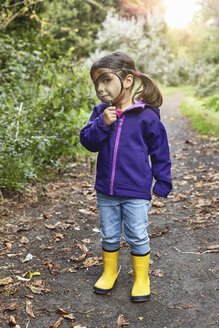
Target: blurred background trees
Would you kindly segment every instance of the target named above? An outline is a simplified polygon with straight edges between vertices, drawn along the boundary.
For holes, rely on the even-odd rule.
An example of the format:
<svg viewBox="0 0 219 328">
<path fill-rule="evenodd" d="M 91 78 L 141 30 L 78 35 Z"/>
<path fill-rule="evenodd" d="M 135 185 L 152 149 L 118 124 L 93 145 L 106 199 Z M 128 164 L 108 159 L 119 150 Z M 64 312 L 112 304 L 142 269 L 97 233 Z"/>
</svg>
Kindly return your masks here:
<svg viewBox="0 0 219 328">
<path fill-rule="evenodd" d="M 164 19 L 165 8 L 164 0 L 84 0 L 2 0 L 0 6 L 0 112 L 0 185 L 3 190 L 22 188 L 24 181 L 33 181 L 63 167 L 67 163 L 66 158 L 75 158 L 81 150 L 78 137 L 80 129 L 87 120 L 96 99 L 89 76 L 89 66 L 93 60 L 107 53 L 118 50 L 125 51 L 134 57 L 138 70 L 151 74 L 162 85 L 194 84 L 198 96 L 205 97 L 205 105 L 219 111 L 218 87 L 219 83 L 219 7 L 218 0 L 201 0 L 200 9 L 186 29 L 177 29 L 169 28 Z"/>
</svg>

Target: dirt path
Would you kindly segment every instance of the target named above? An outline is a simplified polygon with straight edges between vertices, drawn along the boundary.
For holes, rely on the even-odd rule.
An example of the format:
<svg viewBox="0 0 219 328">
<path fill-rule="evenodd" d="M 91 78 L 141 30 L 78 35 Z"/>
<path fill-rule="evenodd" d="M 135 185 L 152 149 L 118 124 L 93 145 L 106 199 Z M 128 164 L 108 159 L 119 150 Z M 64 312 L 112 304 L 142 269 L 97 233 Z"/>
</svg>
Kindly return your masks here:
<svg viewBox="0 0 219 328">
<path fill-rule="evenodd" d="M 25 198 L 5 198 L 1 209 L 0 248 L 0 328 L 9 327 L 9 318 L 17 324 L 17 328 L 81 327 L 94 328 L 118 327 L 117 319 L 121 313 L 124 317 L 122 327 L 141 328 L 193 328 L 212 328 L 219 327 L 216 296 L 218 289 L 216 282 L 218 265 L 218 248 L 217 231 L 219 176 L 217 166 L 219 162 L 218 147 L 213 137 L 209 140 L 197 137 L 196 133 L 190 129 L 189 121 L 180 114 L 178 107 L 183 96 L 179 93 L 166 97 L 162 112 L 162 119 L 168 131 L 173 167 L 172 171 L 174 190 L 166 200 L 154 200 L 150 213 L 151 259 L 150 273 L 152 293 L 151 300 L 145 303 L 133 304 L 130 300 L 130 291 L 132 286 L 131 261 L 128 247 L 123 240 L 119 264 L 121 268 L 117 284 L 109 297 L 93 294 L 92 287 L 101 273 L 101 246 L 99 241 L 98 218 L 93 187 L 94 176 L 90 172 L 90 163 L 80 163 L 69 165 L 67 173 L 57 181 L 49 183 L 39 190 L 33 187 Z M 32 254 L 27 262 L 23 261 L 28 254 Z M 41 273 L 33 276 L 30 281 L 30 273 Z M 74 315 L 75 319 L 70 316 L 64 317 L 68 314 Z M 59 309 L 65 309 L 66 314 Z M 23 282 L 24 277 L 29 280 Z"/>
</svg>

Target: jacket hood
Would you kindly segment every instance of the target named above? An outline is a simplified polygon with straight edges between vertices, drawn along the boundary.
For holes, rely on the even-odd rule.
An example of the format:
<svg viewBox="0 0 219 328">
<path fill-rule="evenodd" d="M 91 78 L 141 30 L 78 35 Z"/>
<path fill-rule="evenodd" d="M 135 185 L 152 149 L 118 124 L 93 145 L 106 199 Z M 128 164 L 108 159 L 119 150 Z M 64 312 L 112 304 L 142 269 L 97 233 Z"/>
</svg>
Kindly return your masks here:
<svg viewBox="0 0 219 328">
<path fill-rule="evenodd" d="M 145 102 L 141 100 L 139 101 L 129 108 L 126 110 L 130 110 L 136 108 L 142 108 L 146 110 L 148 108 L 149 108 L 156 113 L 160 120 L 160 110 L 159 108 Z"/>
</svg>

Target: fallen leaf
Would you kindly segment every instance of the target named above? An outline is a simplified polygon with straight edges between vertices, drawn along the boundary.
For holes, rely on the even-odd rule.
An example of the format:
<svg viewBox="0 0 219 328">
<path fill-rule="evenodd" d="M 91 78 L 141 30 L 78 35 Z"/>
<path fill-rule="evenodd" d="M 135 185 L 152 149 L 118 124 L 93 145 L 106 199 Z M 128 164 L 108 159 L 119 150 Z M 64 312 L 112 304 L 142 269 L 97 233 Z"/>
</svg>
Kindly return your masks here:
<svg viewBox="0 0 219 328">
<path fill-rule="evenodd" d="M 160 210 L 156 209 L 150 209 L 149 213 L 150 215 L 159 214 L 160 212 Z"/>
<path fill-rule="evenodd" d="M 4 306 L 4 310 L 2 311 L 13 311 L 18 309 L 19 307 L 17 303 L 12 303 Z"/>
<path fill-rule="evenodd" d="M 197 181 L 197 177 L 193 175 L 187 175 L 183 176 L 183 179 L 186 180 L 192 180 Z"/>
<path fill-rule="evenodd" d="M 177 194 L 179 195 L 175 195 L 177 196 L 173 198 L 172 201 L 173 202 L 178 202 L 183 201 L 187 199 L 187 196 L 182 194 Z"/>
<path fill-rule="evenodd" d="M 169 306 L 168 308 L 172 309 L 176 309 L 181 310 L 193 308 L 193 305 L 189 304 L 184 304 L 186 305 L 177 305 Z"/>
<path fill-rule="evenodd" d="M 66 223 L 61 223 L 60 221 L 58 222 L 57 223 L 53 225 L 49 224 L 45 224 L 45 227 L 50 230 L 55 230 L 59 228 L 62 230 L 64 230 L 68 229 L 71 225 Z"/>
<path fill-rule="evenodd" d="M 25 297 L 28 298 L 33 299 L 34 297 L 34 296 L 29 294 L 25 294 Z"/>
<path fill-rule="evenodd" d="M 45 227 L 50 230 L 56 230 L 57 229 L 60 222 L 57 222 L 59 223 L 54 225 L 46 224 L 45 223 Z"/>
<path fill-rule="evenodd" d="M 55 264 L 50 260 L 51 261 L 47 261 L 43 263 L 43 266 L 46 268 L 48 268 L 51 274 L 54 274 L 55 270 L 60 268 L 59 266 Z"/>
<path fill-rule="evenodd" d="M 162 253 L 160 250 L 156 253 L 157 259 L 159 259 L 161 257 Z"/>
<path fill-rule="evenodd" d="M 56 322 L 54 325 L 50 325 L 49 328 L 58 328 L 63 320 L 64 320 L 61 316 Z"/>
<path fill-rule="evenodd" d="M 157 232 L 153 233 L 148 236 L 151 238 L 156 238 L 161 236 L 166 233 L 167 233 L 168 229 L 169 230 L 168 226 L 163 229 Z"/>
<path fill-rule="evenodd" d="M 158 270 L 152 270 L 152 275 L 157 277 L 162 278 L 164 275 L 164 271 L 160 269 L 156 269 Z"/>
<path fill-rule="evenodd" d="M 82 262 L 85 258 L 87 255 L 88 254 L 84 254 L 78 257 L 72 256 L 70 259 L 75 262 Z"/>
<path fill-rule="evenodd" d="M 33 255 L 29 253 L 23 261 L 22 259 L 22 263 L 29 262 L 31 259 L 32 261 Z"/>
<path fill-rule="evenodd" d="M 87 258 L 83 263 L 83 267 L 81 268 L 86 268 L 88 267 L 101 265 L 102 257 L 89 257 L 91 258 Z"/>
<path fill-rule="evenodd" d="M 78 243 L 77 245 L 81 250 L 83 253 L 83 254 L 87 254 L 89 251 L 89 249 L 83 244 Z"/>
<path fill-rule="evenodd" d="M 16 326 L 17 322 L 16 321 L 16 317 L 13 315 L 12 314 L 9 318 L 9 325 L 12 326 Z"/>
<path fill-rule="evenodd" d="M 10 277 L 5 277 L 7 278 L 1 278 L 0 281 L 0 286 L 4 286 L 10 284 L 11 282 L 12 284 L 14 280 Z"/>
<path fill-rule="evenodd" d="M 83 239 L 82 242 L 85 243 L 90 244 L 91 243 L 91 239 Z"/>
<path fill-rule="evenodd" d="M 27 277 L 31 280 L 33 276 L 40 276 L 41 274 L 41 273 L 37 271 L 38 272 L 32 272 L 34 273 L 30 272 L 27 272 L 25 275 L 25 277 Z"/>
<path fill-rule="evenodd" d="M 18 281 L 22 281 L 26 282 L 30 281 L 30 278 L 25 278 L 20 276 L 16 276 L 16 277 Z"/>
<path fill-rule="evenodd" d="M 194 201 L 195 204 L 194 205 L 195 208 L 199 208 L 207 206 L 211 206 L 212 204 L 212 199 L 196 198 Z"/>
<path fill-rule="evenodd" d="M 31 291 L 35 294 L 39 294 L 48 293 L 51 291 L 49 289 L 39 288 L 41 287 L 30 286 Z"/>
<path fill-rule="evenodd" d="M 35 318 L 35 316 L 33 312 L 33 307 L 32 302 L 28 299 L 26 299 L 26 310 L 27 314 L 33 318 Z"/>
<path fill-rule="evenodd" d="M 43 216 L 45 219 L 50 219 L 51 217 L 50 213 L 44 213 Z"/>
<path fill-rule="evenodd" d="M 161 208 L 165 206 L 166 205 L 162 202 L 154 201 L 152 202 L 152 206 L 153 206 Z"/>
<path fill-rule="evenodd" d="M 129 322 L 125 319 L 123 314 L 120 314 L 117 320 L 117 325 L 120 327 L 125 327 L 129 325 Z"/>
<path fill-rule="evenodd" d="M 55 235 L 56 239 L 56 242 L 58 242 L 64 239 L 64 235 L 61 233 L 59 233 Z"/>
<path fill-rule="evenodd" d="M 138 317 L 139 322 L 140 321 L 143 321 L 144 318 L 142 317 Z"/>
<path fill-rule="evenodd" d="M 5 240 L 4 243 L 6 247 L 5 251 L 8 252 L 10 252 L 12 247 L 12 243 L 8 240 Z"/>
<path fill-rule="evenodd" d="M 74 315 L 61 308 L 60 309 L 57 305 L 56 310 L 57 312 L 61 314 L 64 318 L 71 320 L 74 320 L 75 319 Z"/>
<path fill-rule="evenodd" d="M 197 145 L 197 142 L 189 139 L 185 140 L 185 142 L 186 144 Z"/>
<path fill-rule="evenodd" d="M 23 236 L 20 240 L 19 242 L 22 244 L 26 244 L 29 243 L 29 239 Z"/>
</svg>

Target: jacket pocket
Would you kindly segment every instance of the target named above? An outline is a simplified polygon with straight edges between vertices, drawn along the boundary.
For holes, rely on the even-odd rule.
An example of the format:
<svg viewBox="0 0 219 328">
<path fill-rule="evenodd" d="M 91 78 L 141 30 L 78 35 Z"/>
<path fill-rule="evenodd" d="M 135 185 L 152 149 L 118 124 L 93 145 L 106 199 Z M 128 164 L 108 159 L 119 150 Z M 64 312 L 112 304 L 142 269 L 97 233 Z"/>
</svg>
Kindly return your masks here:
<svg viewBox="0 0 219 328">
<path fill-rule="evenodd" d="M 145 184 L 145 180 L 147 176 L 147 171 L 150 167 L 144 151 L 127 147 L 126 147 L 121 150 L 121 152 L 117 155 L 119 155 L 117 159 L 117 169 L 116 171 L 115 182 L 121 184 L 134 186 L 133 185 L 141 186 Z"/>
</svg>

